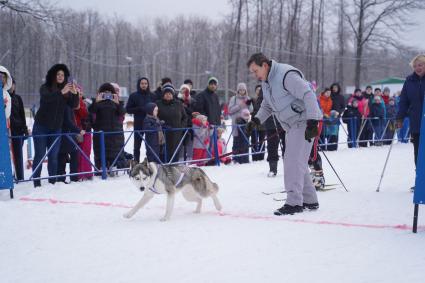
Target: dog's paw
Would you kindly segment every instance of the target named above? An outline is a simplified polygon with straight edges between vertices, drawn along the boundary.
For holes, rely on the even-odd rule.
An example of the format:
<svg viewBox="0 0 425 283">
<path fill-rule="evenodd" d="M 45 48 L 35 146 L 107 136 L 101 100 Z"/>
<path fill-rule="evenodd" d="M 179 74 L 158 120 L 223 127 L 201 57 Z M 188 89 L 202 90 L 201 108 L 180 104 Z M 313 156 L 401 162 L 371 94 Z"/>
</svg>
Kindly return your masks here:
<svg viewBox="0 0 425 283">
<path fill-rule="evenodd" d="M 200 214 L 201 212 L 201 210 L 196 210 L 192 212 L 195 214 Z"/>
<path fill-rule="evenodd" d="M 159 220 L 162 222 L 164 222 L 169 220 L 169 218 L 165 217 L 164 217 Z"/>
<path fill-rule="evenodd" d="M 132 217 L 133 215 L 130 213 L 125 213 L 124 215 L 123 213 L 123 217 L 128 219 Z"/>
</svg>

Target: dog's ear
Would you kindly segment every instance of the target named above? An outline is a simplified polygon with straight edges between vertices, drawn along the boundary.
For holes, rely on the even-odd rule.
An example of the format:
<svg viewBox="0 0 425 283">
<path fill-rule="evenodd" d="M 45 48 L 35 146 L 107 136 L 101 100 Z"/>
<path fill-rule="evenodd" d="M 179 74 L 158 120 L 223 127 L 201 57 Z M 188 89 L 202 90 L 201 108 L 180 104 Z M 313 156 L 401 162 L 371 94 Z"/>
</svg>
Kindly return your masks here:
<svg viewBox="0 0 425 283">
<path fill-rule="evenodd" d="M 139 162 L 135 160 L 131 160 L 130 163 L 130 169 L 132 170 Z"/>
<path fill-rule="evenodd" d="M 147 157 L 145 157 L 142 163 L 143 165 L 147 165 L 148 164 L 148 160 Z"/>
<path fill-rule="evenodd" d="M 154 171 L 151 165 L 149 164 L 151 163 L 147 163 L 147 167 L 149 172 L 149 175 L 152 176 L 153 175 Z"/>
</svg>

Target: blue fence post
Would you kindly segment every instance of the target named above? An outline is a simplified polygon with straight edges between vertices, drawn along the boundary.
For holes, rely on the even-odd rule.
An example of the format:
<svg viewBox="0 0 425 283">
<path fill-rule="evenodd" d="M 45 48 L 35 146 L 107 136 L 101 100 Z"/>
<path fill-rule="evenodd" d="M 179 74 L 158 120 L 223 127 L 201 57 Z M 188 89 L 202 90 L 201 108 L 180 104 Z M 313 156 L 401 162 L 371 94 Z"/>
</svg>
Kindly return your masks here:
<svg viewBox="0 0 425 283">
<path fill-rule="evenodd" d="M 99 134 L 100 136 L 100 153 L 101 161 L 102 175 L 102 179 L 107 179 L 107 173 L 106 162 L 105 141 L 104 132 L 102 131 L 101 130 Z"/>
<path fill-rule="evenodd" d="M 8 131 L 6 124 L 5 109 L 4 105 L 3 98 L 1 98 L 0 109 L 0 153 L 2 158 L 0 158 L 0 189 L 10 189 L 10 197 L 13 198 L 13 182 L 10 153 Z M 3 88 L 2 81 L 0 79 L 0 89 L 2 92 Z"/>
<path fill-rule="evenodd" d="M 350 126 L 349 137 L 350 135 L 348 147 L 351 148 L 355 147 L 354 146 L 354 137 L 355 137 L 354 133 L 354 129 L 355 125 L 354 122 L 354 118 L 352 117 L 350 117 L 347 125 L 349 124 Z"/>
<path fill-rule="evenodd" d="M 414 201 L 414 206 L 413 229 L 413 233 L 417 233 L 417 229 L 419 206 L 420 204 L 425 205 L 425 176 L 423 173 L 425 170 L 425 110 L 425 103 L 422 110 L 421 125 L 420 129 L 419 146 L 418 151 L 416 172 L 415 185 L 413 203 Z"/>
<path fill-rule="evenodd" d="M 218 127 L 214 126 L 213 131 L 213 139 L 214 153 L 216 166 L 220 166 L 220 158 L 218 148 L 217 130 L 217 128 Z"/>
</svg>

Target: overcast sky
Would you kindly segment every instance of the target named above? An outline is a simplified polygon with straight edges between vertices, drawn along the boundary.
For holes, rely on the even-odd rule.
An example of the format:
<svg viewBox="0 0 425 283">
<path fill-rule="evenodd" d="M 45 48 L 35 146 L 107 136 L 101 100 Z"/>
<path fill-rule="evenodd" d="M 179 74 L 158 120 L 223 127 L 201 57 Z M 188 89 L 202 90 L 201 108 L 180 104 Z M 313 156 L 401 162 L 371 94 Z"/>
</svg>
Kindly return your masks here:
<svg viewBox="0 0 425 283">
<path fill-rule="evenodd" d="M 172 17 L 183 14 L 188 16 L 195 15 L 203 17 L 207 17 L 215 21 L 219 20 L 227 13 L 231 10 L 227 0 L 212 0 L 208 1 L 202 0 L 56 0 L 55 2 L 64 7 L 70 7 L 77 10 L 82 10 L 90 8 L 104 14 L 109 17 L 115 14 L 123 17 L 134 23 L 141 21 L 150 21 L 157 17 Z M 401 35 L 407 45 L 421 49 L 425 52 L 425 11 L 417 12 L 409 18 L 417 24 Z"/>
</svg>

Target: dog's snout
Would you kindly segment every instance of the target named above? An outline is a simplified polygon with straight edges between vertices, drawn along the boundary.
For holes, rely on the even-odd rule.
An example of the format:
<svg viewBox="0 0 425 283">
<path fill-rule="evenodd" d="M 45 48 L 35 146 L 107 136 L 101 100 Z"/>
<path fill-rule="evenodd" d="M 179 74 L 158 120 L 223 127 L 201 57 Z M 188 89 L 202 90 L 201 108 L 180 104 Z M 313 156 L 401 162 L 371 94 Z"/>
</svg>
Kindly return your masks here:
<svg viewBox="0 0 425 283">
<path fill-rule="evenodd" d="M 143 187 L 142 185 L 139 189 L 141 189 L 139 190 L 143 192 L 145 189 L 144 185 Z"/>
</svg>

